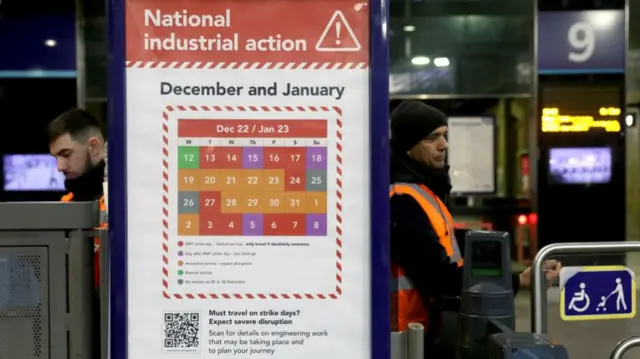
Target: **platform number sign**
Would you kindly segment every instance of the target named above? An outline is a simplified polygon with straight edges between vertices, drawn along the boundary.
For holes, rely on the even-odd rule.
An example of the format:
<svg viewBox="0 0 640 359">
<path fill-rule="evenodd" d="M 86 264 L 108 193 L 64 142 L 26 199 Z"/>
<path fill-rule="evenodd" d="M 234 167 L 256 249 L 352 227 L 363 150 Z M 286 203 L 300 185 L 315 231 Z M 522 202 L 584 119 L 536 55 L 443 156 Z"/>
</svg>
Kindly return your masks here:
<svg viewBox="0 0 640 359">
<path fill-rule="evenodd" d="M 625 68 L 625 53 L 626 49 L 625 34 L 625 22 L 624 11 L 612 10 L 595 10 L 591 11 L 563 12 L 540 12 L 538 19 L 538 74 L 576 74 L 623 73 Z"/>
</svg>

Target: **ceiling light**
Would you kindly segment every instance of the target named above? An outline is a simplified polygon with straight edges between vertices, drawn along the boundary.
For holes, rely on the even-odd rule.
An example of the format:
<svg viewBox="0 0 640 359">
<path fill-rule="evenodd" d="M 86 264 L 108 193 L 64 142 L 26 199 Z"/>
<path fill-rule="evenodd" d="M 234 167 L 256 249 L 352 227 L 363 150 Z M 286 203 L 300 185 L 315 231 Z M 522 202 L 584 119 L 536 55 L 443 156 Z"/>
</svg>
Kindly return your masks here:
<svg viewBox="0 0 640 359">
<path fill-rule="evenodd" d="M 403 30 L 406 32 L 412 32 L 416 30 L 415 26 L 411 25 L 408 25 L 404 26 Z"/>
<path fill-rule="evenodd" d="M 58 44 L 57 43 L 54 39 L 47 39 L 45 42 L 45 46 L 50 47 L 54 47 Z"/>
<path fill-rule="evenodd" d="M 430 63 L 430 59 L 428 57 L 422 56 L 415 56 L 417 57 L 413 57 L 411 61 L 413 65 L 421 66 L 426 65 Z"/>
<path fill-rule="evenodd" d="M 448 67 L 450 64 L 450 62 L 448 58 L 446 57 L 439 57 L 434 59 L 434 65 L 437 67 Z"/>
</svg>

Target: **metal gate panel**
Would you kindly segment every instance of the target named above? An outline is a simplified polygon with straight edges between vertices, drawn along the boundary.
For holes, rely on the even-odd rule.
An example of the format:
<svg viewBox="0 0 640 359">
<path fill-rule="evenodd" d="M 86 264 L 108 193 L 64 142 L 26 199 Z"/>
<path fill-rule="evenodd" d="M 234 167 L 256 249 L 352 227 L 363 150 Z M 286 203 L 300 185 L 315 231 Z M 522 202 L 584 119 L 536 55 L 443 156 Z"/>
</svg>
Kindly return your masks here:
<svg viewBox="0 0 640 359">
<path fill-rule="evenodd" d="M 23 251 L 34 248 L 47 250 L 47 268 L 46 272 L 47 284 L 48 311 L 43 313 L 47 321 L 48 335 L 47 340 L 50 345 L 47 349 L 49 355 L 45 358 L 56 359 L 68 359 L 67 320 L 67 256 L 68 242 L 65 231 L 32 232 L 22 231 L 0 231 L 0 250 L 10 249 Z M 0 358 L 4 359 L 2 352 L 0 350 Z"/>
<path fill-rule="evenodd" d="M 48 249 L 44 247 L 0 247 L 0 352 L 3 359 L 49 359 L 49 303 L 48 299 L 49 287 Z"/>
</svg>

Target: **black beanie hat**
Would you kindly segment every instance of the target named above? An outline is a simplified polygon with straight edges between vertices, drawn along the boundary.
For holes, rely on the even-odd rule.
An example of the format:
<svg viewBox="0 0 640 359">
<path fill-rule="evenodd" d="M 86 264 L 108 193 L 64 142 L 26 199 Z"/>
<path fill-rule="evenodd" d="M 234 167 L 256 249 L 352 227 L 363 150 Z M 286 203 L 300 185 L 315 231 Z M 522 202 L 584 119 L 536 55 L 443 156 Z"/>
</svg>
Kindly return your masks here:
<svg viewBox="0 0 640 359">
<path fill-rule="evenodd" d="M 403 102 L 391 112 L 391 147 L 394 152 L 403 153 L 409 150 L 439 127 L 443 126 L 447 126 L 447 118 L 445 114 L 439 110 L 422 102 L 413 100 Z"/>
</svg>

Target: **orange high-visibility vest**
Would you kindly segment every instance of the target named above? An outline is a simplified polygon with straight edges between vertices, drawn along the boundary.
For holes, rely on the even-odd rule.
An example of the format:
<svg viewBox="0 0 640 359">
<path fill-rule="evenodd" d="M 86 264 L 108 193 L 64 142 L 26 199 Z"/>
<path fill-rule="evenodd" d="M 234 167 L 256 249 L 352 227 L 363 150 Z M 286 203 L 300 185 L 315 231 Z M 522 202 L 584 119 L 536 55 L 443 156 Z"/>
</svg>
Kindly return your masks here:
<svg viewBox="0 0 640 359">
<path fill-rule="evenodd" d="M 454 232 L 454 228 L 452 216 L 444 203 L 430 190 L 425 186 L 412 183 L 395 183 L 390 186 L 390 198 L 396 195 L 409 195 L 419 203 L 428 219 L 452 263 L 456 263 L 459 267 L 463 265 L 463 261 Z M 421 298 L 411 281 L 405 274 L 403 269 L 392 263 L 391 268 L 391 327 L 393 331 L 406 331 L 409 323 L 419 323 L 428 328 L 429 315 L 425 301 L 431 298 Z"/>
<path fill-rule="evenodd" d="M 96 287 L 100 284 L 100 266 L 99 255 L 100 241 L 97 236 L 94 240 L 94 279 Z M 107 228 L 106 207 L 104 199 L 104 195 L 99 199 L 100 211 L 100 226 L 96 229 L 102 229 Z M 62 197 L 61 200 L 63 202 L 70 202 L 73 200 L 74 194 L 70 192 Z"/>
</svg>

